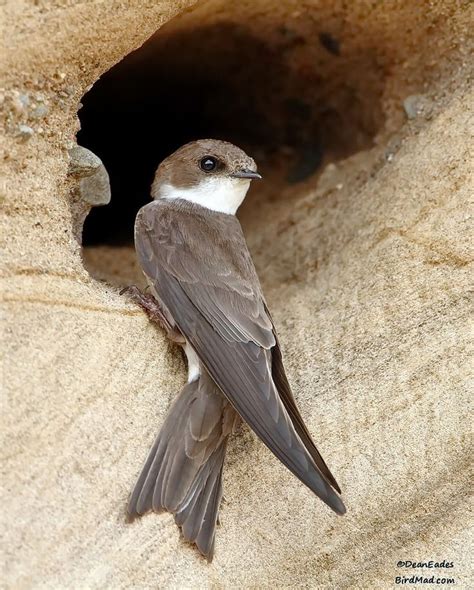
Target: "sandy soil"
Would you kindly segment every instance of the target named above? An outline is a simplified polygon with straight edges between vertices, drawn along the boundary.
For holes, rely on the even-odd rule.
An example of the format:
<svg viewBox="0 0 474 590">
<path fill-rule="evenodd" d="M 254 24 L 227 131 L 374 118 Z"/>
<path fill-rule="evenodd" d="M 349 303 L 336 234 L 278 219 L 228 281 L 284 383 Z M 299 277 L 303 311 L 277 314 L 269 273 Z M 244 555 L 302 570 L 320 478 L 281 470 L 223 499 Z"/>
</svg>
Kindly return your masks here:
<svg viewBox="0 0 474 590">
<path fill-rule="evenodd" d="M 353 67 L 377 83 L 376 102 L 371 94 L 361 109 L 377 108 L 377 124 L 360 146 L 353 134 L 349 149 L 329 155 L 320 169 L 298 185 L 285 183 L 278 167 L 280 155 L 266 163 L 271 179 L 250 193 L 241 217 L 282 342 L 289 378 L 309 428 L 342 487 L 349 514 L 338 519 L 289 474 L 245 427 L 232 439 L 224 476 L 225 495 L 213 564 L 209 565 L 181 540 L 170 515 L 151 515 L 129 526 L 124 521 L 125 504 L 144 457 L 170 403 L 186 376 L 181 355 L 139 311 L 118 296 L 118 286 L 140 280 L 131 246 L 98 245 L 83 251 L 77 239 L 82 208 L 74 196 L 74 180 L 68 176 L 68 150 L 75 142 L 79 101 L 99 76 L 139 46 L 190 2 L 121 0 L 114 2 L 63 0 L 10 2 L 4 6 L 5 44 L 1 117 L 5 132 L 1 198 L 3 325 L 2 498 L 3 579 L 6 588 L 372 588 L 394 588 L 396 576 L 454 577 L 457 587 L 471 586 L 469 507 L 470 420 L 468 412 L 472 379 L 472 298 L 472 253 L 473 121 L 471 3 L 452 0 L 420 6 L 408 3 L 281 2 L 277 10 L 270 2 L 204 2 L 165 26 L 165 36 L 200 23 L 231 21 L 247 27 L 271 45 L 275 28 L 289 25 L 308 41 L 290 60 L 303 79 L 319 53 L 312 53 L 311 21 L 337 32 L 342 40 L 341 62 L 321 61 L 321 81 L 334 84 L 325 97 L 343 109 L 344 72 Z M 398 560 L 426 561 L 454 561 L 453 569 L 416 570 L 397 567 Z M 422 95 L 428 108 L 409 120 L 402 104 L 409 95 Z M 372 57 L 354 61 L 354 54 Z"/>
</svg>

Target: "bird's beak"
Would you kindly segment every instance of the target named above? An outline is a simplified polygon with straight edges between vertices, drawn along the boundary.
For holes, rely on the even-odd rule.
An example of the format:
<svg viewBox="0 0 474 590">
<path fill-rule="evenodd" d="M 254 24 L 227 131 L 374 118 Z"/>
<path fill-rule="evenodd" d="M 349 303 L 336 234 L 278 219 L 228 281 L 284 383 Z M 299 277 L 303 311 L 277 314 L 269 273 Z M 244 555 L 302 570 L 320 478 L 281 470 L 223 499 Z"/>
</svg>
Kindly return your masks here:
<svg viewBox="0 0 474 590">
<path fill-rule="evenodd" d="M 246 169 L 241 169 L 243 170 L 240 170 L 230 174 L 230 177 L 236 178 L 247 179 L 251 180 L 254 179 L 262 179 L 261 175 L 255 171 L 250 170 Z"/>
</svg>

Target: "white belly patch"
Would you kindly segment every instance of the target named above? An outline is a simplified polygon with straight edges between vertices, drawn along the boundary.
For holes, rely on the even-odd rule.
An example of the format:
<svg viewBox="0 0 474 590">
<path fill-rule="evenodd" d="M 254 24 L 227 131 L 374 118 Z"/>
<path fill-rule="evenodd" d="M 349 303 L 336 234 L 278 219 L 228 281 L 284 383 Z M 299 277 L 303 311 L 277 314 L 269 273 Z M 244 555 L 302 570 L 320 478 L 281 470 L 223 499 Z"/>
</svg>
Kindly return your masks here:
<svg viewBox="0 0 474 590">
<path fill-rule="evenodd" d="M 184 347 L 183 347 L 187 358 L 188 368 L 188 384 L 198 379 L 200 375 L 200 363 L 199 358 L 188 342 L 187 341 Z"/>
</svg>

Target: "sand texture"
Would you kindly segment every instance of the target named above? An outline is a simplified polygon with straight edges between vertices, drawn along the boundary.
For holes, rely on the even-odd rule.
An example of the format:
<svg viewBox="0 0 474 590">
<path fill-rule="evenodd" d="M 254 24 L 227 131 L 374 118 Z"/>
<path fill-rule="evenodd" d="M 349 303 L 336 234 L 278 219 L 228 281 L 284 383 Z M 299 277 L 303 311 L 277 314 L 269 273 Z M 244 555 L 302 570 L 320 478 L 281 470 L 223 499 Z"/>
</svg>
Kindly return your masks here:
<svg viewBox="0 0 474 590">
<path fill-rule="evenodd" d="M 458 588 L 472 588 L 469 477 L 471 453 L 472 342 L 473 150 L 472 32 L 473 4 L 461 1 L 407 3 L 341 2 L 199 2 L 163 0 L 37 0 L 8 0 L 4 5 L 1 114 L 4 131 L 1 187 L 2 295 L 2 586 L 9 589 L 302 588 L 393 588 L 396 576 L 422 575 L 454 578 Z M 76 178 L 68 174 L 69 154 L 79 129 L 78 110 L 80 100 L 101 75 L 158 31 L 147 52 L 204 22 L 218 28 L 227 21 L 244 28 L 272 49 L 271 60 L 282 59 L 304 100 L 332 106 L 308 114 L 308 125 L 320 126 L 332 114 L 324 136 L 330 145 L 318 169 L 298 182 L 286 182 L 285 152 L 298 160 L 309 155 L 308 138 L 298 136 L 284 152 L 257 136 L 242 140 L 269 178 L 252 189 L 240 215 L 280 337 L 289 379 L 308 427 L 341 486 L 348 513 L 338 518 L 298 482 L 245 426 L 232 438 L 225 466 L 223 503 L 214 561 L 210 565 L 181 540 L 171 515 L 150 515 L 130 525 L 124 521 L 128 495 L 171 400 L 186 378 L 182 356 L 136 307 L 118 295 L 120 286 L 141 281 L 130 243 L 81 245 L 81 223 L 88 209 L 78 195 Z M 421 571 L 396 567 L 399 560 L 426 561 L 454 561 L 454 568 Z M 285 114 L 268 101 L 273 141 L 283 142 Z M 257 110 L 259 74 L 253 83 L 231 88 L 230 96 L 248 91 Z M 120 74 L 124 78 L 144 56 L 138 54 Z M 291 48 L 278 45 L 276 35 L 284 35 Z M 340 48 L 325 33 L 329 29 L 339 37 Z M 228 129 L 233 141 L 242 125 Z M 241 48 L 249 69 L 254 60 Z M 282 81 L 277 92 L 291 92 Z"/>
</svg>

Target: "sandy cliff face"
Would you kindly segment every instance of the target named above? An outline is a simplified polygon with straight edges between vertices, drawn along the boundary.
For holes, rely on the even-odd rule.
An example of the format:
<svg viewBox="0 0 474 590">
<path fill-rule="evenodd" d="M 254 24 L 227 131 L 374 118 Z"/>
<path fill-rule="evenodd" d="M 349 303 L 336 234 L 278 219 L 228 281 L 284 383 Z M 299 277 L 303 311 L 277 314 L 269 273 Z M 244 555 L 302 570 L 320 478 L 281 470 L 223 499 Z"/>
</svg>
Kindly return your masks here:
<svg viewBox="0 0 474 590">
<path fill-rule="evenodd" d="M 392 587 L 396 577 L 421 573 L 397 567 L 398 560 L 455 562 L 451 570 L 424 570 L 422 575 L 454 578 L 459 586 L 468 586 L 469 383 L 472 363 L 471 315 L 473 146 L 472 39 L 468 33 L 474 16 L 469 2 L 410 3 L 272 2 L 180 2 L 123 0 L 119 2 L 56 0 L 52 2 L 7 2 L 4 10 L 6 53 L 3 61 L 2 120 L 5 132 L 2 187 L 3 297 L 3 501 L 2 530 L 5 583 L 8 588 L 305 587 Z M 126 499 L 164 414 L 186 376 L 181 356 L 136 308 L 118 296 L 119 286 L 141 280 L 126 233 L 126 220 L 145 197 L 146 186 L 131 155 L 142 142 L 159 154 L 199 132 L 239 141 L 260 161 L 268 182 L 253 188 L 240 214 L 280 335 L 289 378 L 308 426 L 342 488 L 349 514 L 338 519 L 295 480 L 245 427 L 233 440 L 224 472 L 225 498 L 212 566 L 182 542 L 170 515 L 151 515 L 129 526 L 123 521 Z M 85 209 L 77 193 L 77 179 L 68 175 L 69 155 L 79 128 L 77 110 L 83 99 L 82 140 L 95 150 L 111 172 L 113 205 L 91 220 L 91 244 L 82 252 L 79 227 Z M 184 122 L 160 119 L 173 102 L 187 110 L 178 88 L 196 93 L 205 73 L 219 91 L 200 104 L 201 126 L 191 106 Z M 127 186 L 145 185 L 129 197 L 119 188 L 123 157 L 129 164 Z M 123 124 L 121 135 L 105 138 L 99 123 L 115 108 L 108 129 Z M 139 103 L 145 115 L 137 132 L 129 105 Z M 97 79 L 148 39 L 147 44 L 108 74 L 85 96 Z M 246 113 L 253 127 L 234 122 Z M 216 119 L 209 104 L 220 107 Z M 225 108 L 236 117 L 221 117 Z"/>
</svg>

